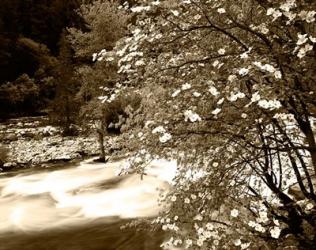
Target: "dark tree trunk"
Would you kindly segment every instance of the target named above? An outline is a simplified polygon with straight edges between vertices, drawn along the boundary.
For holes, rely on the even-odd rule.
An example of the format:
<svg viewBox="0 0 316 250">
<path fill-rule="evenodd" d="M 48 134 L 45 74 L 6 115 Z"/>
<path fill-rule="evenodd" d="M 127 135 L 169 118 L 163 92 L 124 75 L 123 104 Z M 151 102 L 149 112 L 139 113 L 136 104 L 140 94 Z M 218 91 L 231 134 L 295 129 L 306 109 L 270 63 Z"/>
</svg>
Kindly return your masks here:
<svg viewBox="0 0 316 250">
<path fill-rule="evenodd" d="M 97 128 L 98 137 L 99 147 L 99 158 L 101 161 L 105 161 L 105 155 L 106 157 L 105 151 L 104 142 L 105 126 L 104 121 L 100 121 L 100 126 L 101 127 Z"/>
</svg>

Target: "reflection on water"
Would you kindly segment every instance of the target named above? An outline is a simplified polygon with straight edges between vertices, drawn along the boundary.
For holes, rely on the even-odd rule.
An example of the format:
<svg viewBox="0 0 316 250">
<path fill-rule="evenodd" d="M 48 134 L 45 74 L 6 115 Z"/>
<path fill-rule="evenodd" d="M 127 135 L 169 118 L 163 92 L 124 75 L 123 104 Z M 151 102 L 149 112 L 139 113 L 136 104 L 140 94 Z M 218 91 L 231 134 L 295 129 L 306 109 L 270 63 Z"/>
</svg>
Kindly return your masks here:
<svg viewBox="0 0 316 250">
<path fill-rule="evenodd" d="M 118 241 L 128 241 L 127 235 L 132 233 L 118 230 L 121 220 L 134 218 L 155 216 L 161 208 L 156 204 L 159 193 L 157 189 L 162 187 L 166 190 L 170 187 L 169 183 L 175 174 L 176 166 L 175 162 L 159 161 L 153 163 L 146 176 L 141 181 L 140 176 L 134 174 L 121 177 L 115 176 L 125 161 L 104 164 L 86 161 L 77 166 L 70 168 L 47 172 L 18 174 L 14 176 L 1 175 L 0 180 L 0 238 L 5 237 L 6 244 L 1 244 L 0 249 L 15 249 L 19 246 L 25 246 L 18 249 L 120 249 L 112 247 L 115 240 L 110 240 L 111 244 L 103 242 L 108 237 L 116 235 Z M 60 242 L 62 238 L 70 234 L 75 235 L 80 234 L 83 239 L 94 236 L 103 244 L 101 248 L 82 248 L 85 244 L 77 245 L 80 240 L 75 244 L 78 248 L 67 247 Z M 45 246 L 35 246 L 36 239 L 45 239 Z M 33 248 L 26 248 L 25 242 L 32 243 Z M 58 235 L 58 241 L 49 238 Z M 123 249 L 146 249 L 135 247 L 131 248 L 120 248 Z M 132 238 L 137 238 L 134 231 Z M 52 246 L 48 246 L 51 239 Z M 154 249 L 154 245 L 147 249 Z M 106 236 L 104 231 L 107 227 Z"/>
</svg>

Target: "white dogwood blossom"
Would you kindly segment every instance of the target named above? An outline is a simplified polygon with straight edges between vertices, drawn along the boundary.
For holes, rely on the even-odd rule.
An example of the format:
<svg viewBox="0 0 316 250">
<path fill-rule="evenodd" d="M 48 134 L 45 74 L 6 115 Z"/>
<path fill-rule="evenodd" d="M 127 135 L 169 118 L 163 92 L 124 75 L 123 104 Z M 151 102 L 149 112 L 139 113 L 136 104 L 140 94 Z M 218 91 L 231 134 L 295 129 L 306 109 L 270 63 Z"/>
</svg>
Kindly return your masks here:
<svg viewBox="0 0 316 250">
<path fill-rule="evenodd" d="M 159 140 L 161 143 L 165 143 L 169 141 L 169 139 L 170 141 L 172 137 L 171 134 L 167 133 L 163 133 L 159 138 Z"/>
<path fill-rule="evenodd" d="M 202 120 L 200 116 L 196 113 L 191 110 L 186 110 L 184 113 L 184 117 L 185 119 L 183 120 L 193 122 L 197 122 Z"/>
<path fill-rule="evenodd" d="M 241 68 L 238 72 L 240 76 L 245 76 L 249 73 L 249 69 L 245 68 Z"/>
<path fill-rule="evenodd" d="M 282 230 L 278 227 L 277 226 L 273 227 L 270 231 L 271 236 L 276 239 L 278 239 L 280 235 L 281 231 Z"/>
<path fill-rule="evenodd" d="M 235 209 L 231 210 L 231 211 L 230 215 L 235 218 L 238 217 L 239 213 L 240 212 L 236 209 Z"/>
</svg>

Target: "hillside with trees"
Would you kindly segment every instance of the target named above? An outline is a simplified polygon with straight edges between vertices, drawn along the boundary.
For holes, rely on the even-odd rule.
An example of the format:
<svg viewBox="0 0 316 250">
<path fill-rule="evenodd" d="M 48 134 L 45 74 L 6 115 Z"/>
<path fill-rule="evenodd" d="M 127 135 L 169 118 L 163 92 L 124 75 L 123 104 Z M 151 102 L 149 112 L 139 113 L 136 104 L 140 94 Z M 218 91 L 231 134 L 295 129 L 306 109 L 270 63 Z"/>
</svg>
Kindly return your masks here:
<svg viewBox="0 0 316 250">
<path fill-rule="evenodd" d="M 59 53 L 60 43 L 61 38 L 64 28 L 72 26 L 79 27 L 83 27 L 83 22 L 76 10 L 81 5 L 81 0 L 68 1 L 60 0 L 34 1 L 36 0 L 1 0 L 0 17 L 0 65 L 1 69 L 0 74 L 0 109 L 1 117 L 10 116 L 18 116 L 28 114 L 33 114 L 46 107 L 48 102 L 54 95 L 54 86 L 56 82 L 53 70 L 58 62 L 57 57 Z M 30 81 L 32 81 L 38 93 L 33 93 L 33 100 L 38 100 L 32 104 L 28 96 L 30 93 L 24 93 L 24 89 L 29 87 Z M 13 94 L 15 99 L 10 99 Z M 12 93 L 13 88 L 16 94 Z"/>
</svg>

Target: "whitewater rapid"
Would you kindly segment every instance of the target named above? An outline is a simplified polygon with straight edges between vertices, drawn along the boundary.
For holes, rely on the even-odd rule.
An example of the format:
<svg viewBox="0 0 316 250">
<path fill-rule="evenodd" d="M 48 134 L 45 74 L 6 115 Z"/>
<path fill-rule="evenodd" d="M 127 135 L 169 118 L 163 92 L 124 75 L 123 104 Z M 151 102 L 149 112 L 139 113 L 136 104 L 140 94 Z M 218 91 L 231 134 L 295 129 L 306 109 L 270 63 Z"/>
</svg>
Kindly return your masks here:
<svg viewBox="0 0 316 250">
<path fill-rule="evenodd" d="M 154 161 L 148 169 L 142 179 L 139 175 L 135 174 L 120 177 L 116 175 L 127 161 L 123 160 L 115 162 L 103 163 L 94 163 L 91 159 L 82 162 L 76 166 L 59 170 L 52 169 L 48 172 L 30 173 L 24 173 L 13 176 L 0 175 L 0 232 L 16 230 L 31 231 L 36 231 L 44 229 L 84 224 L 96 219 L 109 217 L 130 218 L 148 217 L 157 215 L 163 209 L 157 204 L 161 188 L 167 192 L 171 186 L 171 182 L 176 172 L 176 163 L 172 161 L 160 160 Z"/>
</svg>

